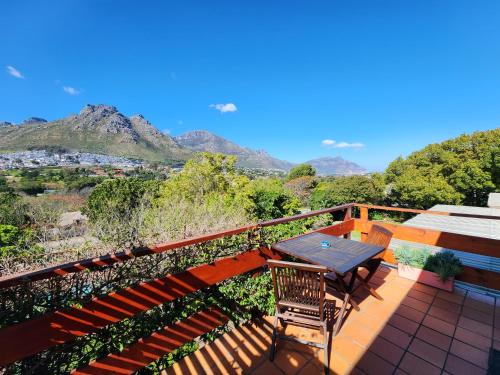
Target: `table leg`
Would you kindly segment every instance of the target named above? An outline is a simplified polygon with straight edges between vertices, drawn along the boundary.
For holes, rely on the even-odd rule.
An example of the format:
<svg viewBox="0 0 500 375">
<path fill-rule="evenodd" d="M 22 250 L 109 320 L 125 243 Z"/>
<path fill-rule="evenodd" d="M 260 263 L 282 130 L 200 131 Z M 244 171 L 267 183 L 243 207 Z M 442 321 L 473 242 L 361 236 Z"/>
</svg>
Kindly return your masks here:
<svg viewBox="0 0 500 375">
<path fill-rule="evenodd" d="M 344 299 L 342 306 L 334 326 L 333 331 L 333 336 L 337 335 L 342 323 L 345 313 L 346 308 L 350 298 L 350 294 L 346 293 Z"/>
</svg>

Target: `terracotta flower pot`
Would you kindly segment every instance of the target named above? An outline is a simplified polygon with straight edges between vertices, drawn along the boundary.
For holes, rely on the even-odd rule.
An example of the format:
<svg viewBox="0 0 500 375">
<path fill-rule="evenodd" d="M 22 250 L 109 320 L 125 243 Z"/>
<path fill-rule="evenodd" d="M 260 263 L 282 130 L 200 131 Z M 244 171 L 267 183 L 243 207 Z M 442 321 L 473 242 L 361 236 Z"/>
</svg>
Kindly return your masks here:
<svg viewBox="0 0 500 375">
<path fill-rule="evenodd" d="M 398 263 L 398 276 L 409 279 L 415 281 L 444 290 L 451 292 L 453 292 L 454 288 L 454 277 L 451 277 L 447 280 L 443 282 L 436 273 L 413 267 L 405 265 Z"/>
</svg>

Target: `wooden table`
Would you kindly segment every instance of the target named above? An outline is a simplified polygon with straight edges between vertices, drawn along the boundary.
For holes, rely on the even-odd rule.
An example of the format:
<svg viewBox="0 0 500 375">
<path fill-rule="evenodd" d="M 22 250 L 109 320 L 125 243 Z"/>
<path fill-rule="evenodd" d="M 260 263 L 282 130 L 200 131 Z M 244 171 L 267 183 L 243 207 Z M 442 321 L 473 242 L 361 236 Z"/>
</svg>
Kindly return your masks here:
<svg viewBox="0 0 500 375">
<path fill-rule="evenodd" d="M 337 334 L 345 314 L 346 308 L 352 294 L 358 267 L 384 250 L 383 246 L 377 246 L 324 234 L 315 232 L 279 242 L 272 246 L 272 249 L 284 253 L 313 264 L 325 266 L 331 271 L 335 273 L 341 290 L 344 294 L 344 300 L 339 315 L 335 324 L 333 334 Z M 351 277 L 349 283 L 344 282 L 344 276 L 351 272 Z M 322 241 L 329 241 L 330 247 L 322 247 Z"/>
</svg>

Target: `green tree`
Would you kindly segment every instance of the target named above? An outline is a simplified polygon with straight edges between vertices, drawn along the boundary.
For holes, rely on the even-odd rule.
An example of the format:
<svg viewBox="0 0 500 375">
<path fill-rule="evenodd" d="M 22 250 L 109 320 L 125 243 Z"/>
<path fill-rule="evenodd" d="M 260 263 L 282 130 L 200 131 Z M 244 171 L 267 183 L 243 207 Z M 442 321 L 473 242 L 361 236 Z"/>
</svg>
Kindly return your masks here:
<svg viewBox="0 0 500 375">
<path fill-rule="evenodd" d="M 313 189 L 317 186 L 318 182 L 316 178 L 312 176 L 302 176 L 286 182 L 284 187 L 294 193 L 300 200 L 303 206 L 307 206 L 309 203 L 310 197 Z"/>
<path fill-rule="evenodd" d="M 258 179 L 250 182 L 246 189 L 246 195 L 250 201 L 246 209 L 252 217 L 258 220 L 268 220 L 300 213 L 301 202 L 296 195 L 284 187 L 282 181 L 275 179 Z"/>
<path fill-rule="evenodd" d="M 35 195 L 43 193 L 45 189 L 42 183 L 38 181 L 34 180 L 28 180 L 30 179 L 23 178 L 19 184 L 18 189 L 26 194 L 31 195 Z"/>
<path fill-rule="evenodd" d="M 13 190 L 8 184 L 7 180 L 4 176 L 0 176 L 0 193 L 3 192 L 12 192 Z"/>
<path fill-rule="evenodd" d="M 309 176 L 315 176 L 316 174 L 316 170 L 313 166 L 309 164 L 304 163 L 296 166 L 291 169 L 287 177 L 287 181 L 289 181 L 300 177 Z"/>
<path fill-rule="evenodd" d="M 484 206 L 490 192 L 498 191 L 500 180 L 500 127 L 493 130 L 478 132 L 457 137 L 438 144 L 432 144 L 419 151 L 413 153 L 406 158 L 398 158 L 391 163 L 385 173 L 385 178 L 389 186 L 389 199 L 392 204 L 426 209 L 437 203 L 448 204 L 458 204 Z"/>
<path fill-rule="evenodd" d="M 338 177 L 331 181 L 320 182 L 316 188 L 312 191 L 310 204 L 312 209 L 318 209 L 325 208 L 352 202 L 378 204 L 384 199 L 384 184 L 380 175 L 375 174 L 372 176 L 350 176 Z"/>
<path fill-rule="evenodd" d="M 29 220 L 27 213 L 28 208 L 19 195 L 11 192 L 0 193 L 0 224 L 8 225 L 21 226 L 26 225 Z"/>
<path fill-rule="evenodd" d="M 155 181 L 145 180 L 131 178 L 129 179 L 109 179 L 96 186 L 88 198 L 84 211 L 88 216 L 91 223 L 96 233 L 102 240 L 117 243 L 115 244 L 126 245 L 137 244 L 139 240 L 140 223 L 142 219 L 140 211 L 149 206 L 153 197 L 157 194 L 159 187 L 159 183 Z"/>
</svg>

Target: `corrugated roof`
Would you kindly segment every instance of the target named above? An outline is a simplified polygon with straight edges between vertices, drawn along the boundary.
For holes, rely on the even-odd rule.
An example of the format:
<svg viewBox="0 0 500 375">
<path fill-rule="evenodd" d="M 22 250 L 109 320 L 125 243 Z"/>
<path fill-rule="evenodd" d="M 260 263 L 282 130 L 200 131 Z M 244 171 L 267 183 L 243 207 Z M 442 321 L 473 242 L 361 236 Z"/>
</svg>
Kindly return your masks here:
<svg viewBox="0 0 500 375">
<path fill-rule="evenodd" d="M 500 220 L 496 219 L 471 218 L 467 217 L 448 216 L 425 214 L 420 214 L 403 224 L 415 227 L 427 228 L 441 231 L 494 239 L 500 239 Z M 490 216 L 496 216 L 500 217 L 500 209 L 466 206 L 436 205 L 429 210 L 432 211 L 437 211 Z"/>
<path fill-rule="evenodd" d="M 495 208 L 500 208 L 500 193 L 491 193 L 489 194 L 488 203 L 488 207 Z"/>
<path fill-rule="evenodd" d="M 448 216 L 425 214 L 420 214 L 406 222 L 402 225 L 431 229 L 446 232 L 500 240 L 500 220 L 496 219 L 471 218 L 467 217 Z M 500 247 L 499 250 L 499 257 L 490 257 L 456 250 L 396 239 L 392 239 L 390 246 L 392 249 L 403 247 L 407 247 L 420 249 L 425 248 L 435 252 L 446 250 L 450 250 L 461 260 L 463 264 L 472 267 L 496 272 L 500 273 Z M 444 205 L 436 205 L 429 210 L 432 211 L 437 211 L 477 215 L 494 216 L 500 217 L 500 209 L 480 207 Z"/>
</svg>

